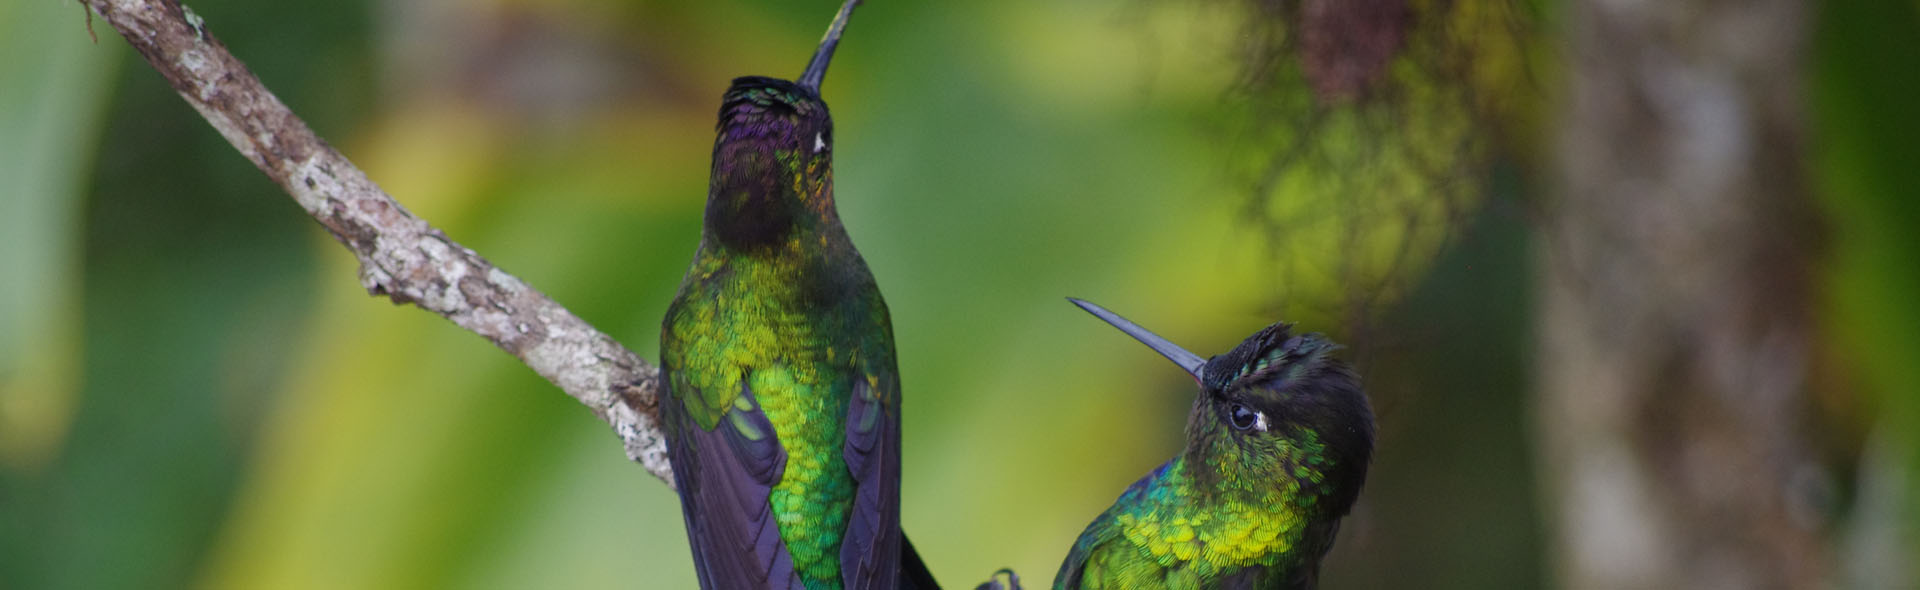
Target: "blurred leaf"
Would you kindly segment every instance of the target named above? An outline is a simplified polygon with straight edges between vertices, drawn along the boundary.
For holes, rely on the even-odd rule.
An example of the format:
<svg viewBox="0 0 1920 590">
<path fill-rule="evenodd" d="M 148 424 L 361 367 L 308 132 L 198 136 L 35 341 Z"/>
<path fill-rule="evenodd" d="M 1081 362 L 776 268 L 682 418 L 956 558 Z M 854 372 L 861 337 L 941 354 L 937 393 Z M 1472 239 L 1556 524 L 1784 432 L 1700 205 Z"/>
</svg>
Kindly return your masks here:
<svg viewBox="0 0 1920 590">
<path fill-rule="evenodd" d="M 58 447 L 70 419 L 78 359 L 78 216 L 86 176 L 119 52 L 88 42 L 85 9 L 67 2 L 13 2 L 0 7 L 0 52 L 17 57 L 0 62 L 0 275 L 7 278 L 0 282 L 0 467 L 32 471 Z"/>
<path fill-rule="evenodd" d="M 0 386 L 0 587 L 23 588 L 43 584 L 48 573 L 36 563 L 43 522 L 35 510 L 45 496 L 46 465 L 58 451 L 71 423 L 80 371 L 80 212 L 88 171 L 119 52 L 90 43 L 84 28 L 86 13 L 78 5 L 62 2 L 10 2 L 0 6 L 0 52 L 14 57 L 0 61 L 0 278 Z"/>
</svg>

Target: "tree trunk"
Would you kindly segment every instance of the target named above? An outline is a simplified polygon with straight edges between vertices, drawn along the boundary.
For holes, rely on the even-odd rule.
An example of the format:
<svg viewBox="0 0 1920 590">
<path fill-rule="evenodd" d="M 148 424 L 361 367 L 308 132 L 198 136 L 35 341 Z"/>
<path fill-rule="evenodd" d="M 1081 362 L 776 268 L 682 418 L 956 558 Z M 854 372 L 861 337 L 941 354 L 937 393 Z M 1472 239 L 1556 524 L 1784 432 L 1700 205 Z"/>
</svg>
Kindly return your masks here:
<svg viewBox="0 0 1920 590">
<path fill-rule="evenodd" d="M 1819 232 L 1803 168 L 1802 61 L 1810 10 L 1799 0 L 1634 2 L 1575 0 L 1568 11 L 1567 86 L 1557 164 L 1558 197 L 1548 204 L 1538 257 L 1541 273 L 1538 432 L 1547 505 L 1553 507 L 1553 565 L 1566 588 L 1680 588 L 1699 589 L 1816 588 L 1831 578 L 1820 513 L 1806 492 L 1823 480 L 1810 445 L 1807 392 L 1813 330 L 1811 282 Z"/>
</svg>

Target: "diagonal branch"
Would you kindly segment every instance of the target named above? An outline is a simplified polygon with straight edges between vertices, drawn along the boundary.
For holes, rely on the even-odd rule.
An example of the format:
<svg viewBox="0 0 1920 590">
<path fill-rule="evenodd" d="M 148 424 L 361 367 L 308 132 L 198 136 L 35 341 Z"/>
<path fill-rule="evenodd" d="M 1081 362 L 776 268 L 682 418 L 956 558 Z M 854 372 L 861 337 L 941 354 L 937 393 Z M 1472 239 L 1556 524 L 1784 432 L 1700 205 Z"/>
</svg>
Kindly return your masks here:
<svg viewBox="0 0 1920 590">
<path fill-rule="evenodd" d="M 658 370 L 545 295 L 503 271 L 405 209 L 299 119 L 206 29 L 200 18 L 174 0 L 80 0 L 118 31 L 206 120 L 359 259 L 361 283 L 374 295 L 385 295 L 397 304 L 413 303 L 493 342 L 586 406 L 617 431 L 629 456 L 665 482 L 673 481 L 664 441 L 657 424 Z"/>
</svg>

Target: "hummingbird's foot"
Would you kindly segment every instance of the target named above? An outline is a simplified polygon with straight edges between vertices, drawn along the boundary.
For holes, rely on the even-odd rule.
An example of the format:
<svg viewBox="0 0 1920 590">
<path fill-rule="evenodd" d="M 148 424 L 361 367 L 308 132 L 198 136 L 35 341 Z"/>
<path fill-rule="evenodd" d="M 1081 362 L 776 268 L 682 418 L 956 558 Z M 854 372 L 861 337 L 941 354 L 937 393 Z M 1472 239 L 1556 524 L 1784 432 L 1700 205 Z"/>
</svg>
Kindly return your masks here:
<svg viewBox="0 0 1920 590">
<path fill-rule="evenodd" d="M 1009 568 L 1004 568 L 994 573 L 985 583 L 976 587 L 976 590 L 1023 590 L 1018 577 L 1016 573 Z M 1008 581 L 1005 585 L 1000 582 L 1000 577 L 1004 574 Z"/>
</svg>

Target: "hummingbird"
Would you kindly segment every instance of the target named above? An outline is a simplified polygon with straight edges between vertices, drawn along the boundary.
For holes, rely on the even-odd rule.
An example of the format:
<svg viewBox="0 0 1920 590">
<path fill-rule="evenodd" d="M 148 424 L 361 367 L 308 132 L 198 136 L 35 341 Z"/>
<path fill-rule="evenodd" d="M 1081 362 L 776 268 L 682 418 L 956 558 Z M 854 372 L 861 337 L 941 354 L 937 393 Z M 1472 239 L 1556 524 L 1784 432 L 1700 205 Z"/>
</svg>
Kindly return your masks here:
<svg viewBox="0 0 1920 590">
<path fill-rule="evenodd" d="M 1341 519 L 1351 510 L 1364 482 L 1374 444 L 1373 416 L 1356 374 L 1331 354 L 1340 347 L 1318 334 L 1294 335 L 1286 322 L 1268 325 L 1225 354 L 1204 359 L 1099 306 L 1071 297 L 1070 301 L 1167 357 L 1193 377 L 1200 388 L 1187 419 L 1185 450 L 1133 484 L 1078 537 L 1055 579 L 1055 590 L 1142 589 L 1269 589 L 1310 590 L 1316 587 L 1320 562 L 1332 544 Z"/>
<path fill-rule="evenodd" d="M 754 76 L 736 78 L 722 96 L 700 244 L 661 325 L 660 362 L 666 385 L 659 407 L 700 587 L 710 590 L 763 589 L 855 590 L 936 587 L 899 527 L 901 393 L 888 309 L 869 270 L 837 216 L 832 173 L 833 124 L 819 87 L 856 0 L 843 4 L 809 63 L 796 81 Z"/>
</svg>

